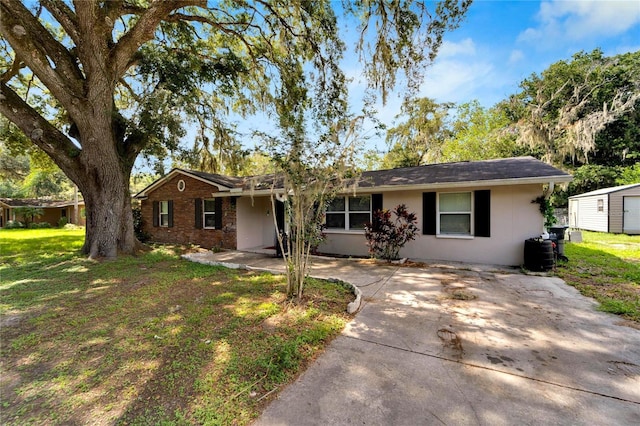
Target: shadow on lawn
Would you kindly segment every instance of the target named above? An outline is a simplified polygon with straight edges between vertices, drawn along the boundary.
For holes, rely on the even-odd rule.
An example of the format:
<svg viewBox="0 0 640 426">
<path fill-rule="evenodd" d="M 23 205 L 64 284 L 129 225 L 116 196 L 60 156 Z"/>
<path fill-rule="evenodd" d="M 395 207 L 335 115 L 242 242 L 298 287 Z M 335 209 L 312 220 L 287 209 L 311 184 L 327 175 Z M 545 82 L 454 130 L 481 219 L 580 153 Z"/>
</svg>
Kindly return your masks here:
<svg viewBox="0 0 640 426">
<path fill-rule="evenodd" d="M 33 276 L 31 265 L 12 269 L 12 279 L 2 291 L 2 302 L 9 312 L 3 315 L 1 382 L 3 408 L 0 417 L 3 424 L 54 422 L 83 424 L 90 423 L 157 424 L 164 421 L 189 423 L 250 421 L 263 401 L 258 399 L 290 376 L 291 370 L 314 353 L 310 348 L 341 329 L 325 311 L 321 313 L 310 304 L 300 309 L 284 305 L 284 280 L 280 277 L 193 264 L 173 258 L 149 254 L 141 257 L 101 263 L 78 258 L 47 266 Z M 302 324 L 321 315 L 323 319 Z"/>
<path fill-rule="evenodd" d="M 567 251 L 570 261 L 561 265 L 557 270 L 558 275 L 568 284 L 577 288 L 583 295 L 594 298 L 601 304 L 599 310 L 620 315 L 626 318 L 640 323 L 640 261 L 636 262 L 614 255 L 607 251 L 594 249 L 574 244 L 568 244 Z"/>
</svg>

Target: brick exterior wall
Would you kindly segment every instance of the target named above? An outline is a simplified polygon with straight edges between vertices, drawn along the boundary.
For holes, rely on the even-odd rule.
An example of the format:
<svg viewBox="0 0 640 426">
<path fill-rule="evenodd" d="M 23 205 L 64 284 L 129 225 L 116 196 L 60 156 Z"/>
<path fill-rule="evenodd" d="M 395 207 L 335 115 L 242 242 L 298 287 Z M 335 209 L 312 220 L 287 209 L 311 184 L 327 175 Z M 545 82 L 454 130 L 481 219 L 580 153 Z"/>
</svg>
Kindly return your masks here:
<svg viewBox="0 0 640 426">
<path fill-rule="evenodd" d="M 151 241 L 162 243 L 193 244 L 206 248 L 220 247 L 226 249 L 236 249 L 237 245 L 236 220 L 236 200 L 232 197 L 222 197 L 222 224 L 221 229 L 197 229 L 195 218 L 195 199 L 212 199 L 212 193 L 219 191 L 216 186 L 181 174 L 178 174 L 171 179 L 149 193 L 147 199 L 141 201 L 141 208 L 143 220 L 143 228 L 151 237 Z M 168 201 L 173 200 L 173 227 L 153 227 L 153 201 Z M 185 182 L 185 189 L 181 193 L 177 187 L 180 180 Z"/>
</svg>

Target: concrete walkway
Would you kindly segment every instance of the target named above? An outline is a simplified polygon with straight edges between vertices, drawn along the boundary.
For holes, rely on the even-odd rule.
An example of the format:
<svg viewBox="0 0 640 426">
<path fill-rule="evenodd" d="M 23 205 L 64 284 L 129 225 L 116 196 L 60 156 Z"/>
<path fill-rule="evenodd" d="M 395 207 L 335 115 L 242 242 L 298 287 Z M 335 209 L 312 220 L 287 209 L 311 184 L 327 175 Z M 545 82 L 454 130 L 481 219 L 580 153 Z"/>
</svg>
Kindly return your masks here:
<svg viewBox="0 0 640 426">
<path fill-rule="evenodd" d="M 625 326 L 617 317 L 596 311 L 594 302 L 556 278 L 524 275 L 515 270 L 479 265 L 432 264 L 425 268 L 416 268 L 369 265 L 347 260 L 316 259 L 312 275 L 337 278 L 356 284 L 363 292 L 364 305 L 344 331 L 297 381 L 282 392 L 257 421 L 256 425 L 418 425 L 441 424 L 466 425 L 533 424 L 640 425 L 640 330 Z M 282 270 L 281 260 L 246 253 L 228 252 L 206 255 L 214 261 L 241 263 L 266 269 Z"/>
</svg>

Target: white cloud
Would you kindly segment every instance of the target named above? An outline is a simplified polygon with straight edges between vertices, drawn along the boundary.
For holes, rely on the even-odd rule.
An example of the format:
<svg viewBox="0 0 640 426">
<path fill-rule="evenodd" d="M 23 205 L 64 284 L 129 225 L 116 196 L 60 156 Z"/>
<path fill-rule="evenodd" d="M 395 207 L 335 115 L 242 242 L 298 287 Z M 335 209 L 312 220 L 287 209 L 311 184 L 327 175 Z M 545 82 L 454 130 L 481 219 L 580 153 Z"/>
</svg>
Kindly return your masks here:
<svg viewBox="0 0 640 426">
<path fill-rule="evenodd" d="M 513 65 L 523 60 L 524 58 L 524 53 L 520 50 L 513 50 L 510 55 L 509 60 L 509 64 Z"/>
<path fill-rule="evenodd" d="M 593 38 L 600 36 L 610 37 L 621 34 L 640 23 L 640 2 L 633 0 L 628 1 L 622 0 L 607 1 L 599 0 L 574 1 L 560 0 L 542 1 L 537 18 L 541 24 L 535 28 L 528 28 L 519 35 L 519 41 L 556 43 L 560 40 L 566 39 L 573 41 Z"/>
<path fill-rule="evenodd" d="M 433 98 L 440 102 L 464 102 L 475 97 L 475 93 L 478 88 L 484 87 L 490 83 L 490 77 L 495 69 L 491 63 L 480 61 L 476 62 L 470 61 L 464 61 L 444 60 L 437 63 L 427 71 L 427 76 L 421 88 L 421 95 Z"/>
<path fill-rule="evenodd" d="M 443 42 L 438 52 L 438 58 L 443 58 L 459 56 L 463 55 L 470 56 L 474 56 L 476 53 L 476 49 L 475 44 L 471 38 L 467 38 L 458 42 L 443 41 Z"/>
</svg>

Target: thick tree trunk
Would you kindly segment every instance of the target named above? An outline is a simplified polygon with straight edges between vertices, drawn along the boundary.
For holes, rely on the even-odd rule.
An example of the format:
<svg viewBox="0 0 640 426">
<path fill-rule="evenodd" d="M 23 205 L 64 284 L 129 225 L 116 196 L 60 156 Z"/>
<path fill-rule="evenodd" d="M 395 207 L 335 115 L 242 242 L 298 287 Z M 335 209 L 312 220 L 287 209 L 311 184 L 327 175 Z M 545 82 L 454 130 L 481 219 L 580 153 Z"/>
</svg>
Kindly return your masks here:
<svg viewBox="0 0 640 426">
<path fill-rule="evenodd" d="M 133 253 L 137 242 L 133 230 L 133 222 L 130 197 L 128 186 L 128 177 L 116 169 L 107 171 L 103 170 L 94 170 L 91 174 L 80 186 L 85 199 L 86 225 L 85 242 L 83 248 L 83 253 L 88 254 L 90 258 L 114 258 L 119 253 L 129 254 Z"/>
<path fill-rule="evenodd" d="M 78 171 L 78 179 L 76 183 L 84 196 L 87 218 L 85 243 L 82 251 L 91 258 L 115 258 L 119 253 L 130 254 L 135 250 L 136 240 L 133 229 L 133 221 L 129 188 L 129 180 L 133 163 L 117 149 L 123 142 L 116 140 L 111 110 L 111 99 L 104 99 L 103 109 L 97 109 L 98 113 L 91 117 L 87 115 L 81 122 L 77 124 L 81 139 L 85 142 L 79 159 L 82 169 Z"/>
</svg>

